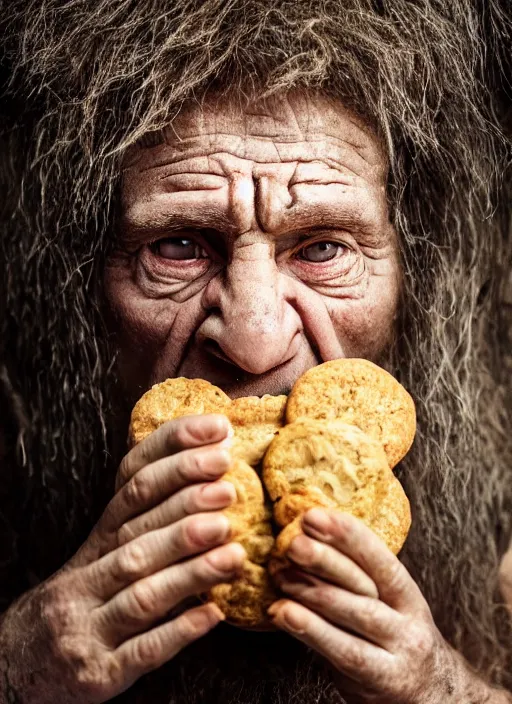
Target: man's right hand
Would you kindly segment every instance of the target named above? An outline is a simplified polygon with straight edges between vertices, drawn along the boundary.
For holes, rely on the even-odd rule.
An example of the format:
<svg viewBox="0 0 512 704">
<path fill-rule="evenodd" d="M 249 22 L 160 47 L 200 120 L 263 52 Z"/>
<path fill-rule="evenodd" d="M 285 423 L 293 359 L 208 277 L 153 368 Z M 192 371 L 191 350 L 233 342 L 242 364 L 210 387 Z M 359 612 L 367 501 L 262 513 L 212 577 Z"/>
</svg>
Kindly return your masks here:
<svg viewBox="0 0 512 704">
<path fill-rule="evenodd" d="M 0 704 L 11 701 L 26 704 L 100 704 L 127 689 L 136 679 L 173 658 L 185 646 L 205 634 L 223 618 L 219 608 L 210 603 L 187 609 L 185 600 L 237 575 L 246 555 L 240 544 L 230 542 L 229 520 L 219 511 L 237 499 L 233 485 L 218 480 L 231 464 L 227 446 L 230 424 L 222 415 L 189 416 L 166 423 L 130 451 L 121 462 L 116 479 L 116 493 L 83 546 L 59 572 L 17 600 L 5 614 L 0 630 Z"/>
</svg>

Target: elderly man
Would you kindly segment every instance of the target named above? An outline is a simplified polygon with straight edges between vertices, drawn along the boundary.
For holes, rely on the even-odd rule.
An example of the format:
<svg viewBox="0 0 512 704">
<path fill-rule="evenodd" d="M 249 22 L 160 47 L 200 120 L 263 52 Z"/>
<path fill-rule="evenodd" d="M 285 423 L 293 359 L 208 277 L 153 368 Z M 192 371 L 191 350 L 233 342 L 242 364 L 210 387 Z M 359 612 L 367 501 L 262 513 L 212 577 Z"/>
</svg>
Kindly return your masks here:
<svg viewBox="0 0 512 704">
<path fill-rule="evenodd" d="M 1 502 L 3 526 L 0 702 L 96 704 L 102 702 L 386 702 L 414 704 L 512 702 L 512 632 L 497 576 L 510 535 L 511 441 L 507 435 L 496 312 L 500 291 L 498 266 L 508 254 L 498 183 L 505 145 L 484 64 L 483 32 L 497 53 L 501 44 L 491 31 L 504 16 L 494 2 L 485 28 L 471 2 L 455 0 L 447 10 L 432 2 L 343 3 L 159 2 L 15 2 L 2 28 L 9 79 L 5 92 L 5 183 L 2 369 L 4 405 Z M 154 383 L 175 376 L 208 379 L 232 397 L 287 393 L 300 374 L 321 361 L 361 356 L 387 367 L 407 386 L 417 403 L 419 432 L 413 450 L 398 471 L 412 505 L 413 529 L 398 560 L 362 523 L 340 512 L 312 511 L 304 516 L 304 537 L 292 544 L 290 558 L 302 569 L 280 584 L 286 596 L 271 611 L 276 633 L 249 633 L 225 625 L 218 607 L 196 600 L 209 587 L 235 577 L 245 557 L 221 511 L 234 500 L 232 486 L 221 479 L 229 464 L 229 424 L 222 416 L 194 416 L 167 423 L 127 453 L 125 443 L 129 412 L 137 398 Z M 356 577 L 364 578 L 378 597 L 358 594 Z"/>
</svg>

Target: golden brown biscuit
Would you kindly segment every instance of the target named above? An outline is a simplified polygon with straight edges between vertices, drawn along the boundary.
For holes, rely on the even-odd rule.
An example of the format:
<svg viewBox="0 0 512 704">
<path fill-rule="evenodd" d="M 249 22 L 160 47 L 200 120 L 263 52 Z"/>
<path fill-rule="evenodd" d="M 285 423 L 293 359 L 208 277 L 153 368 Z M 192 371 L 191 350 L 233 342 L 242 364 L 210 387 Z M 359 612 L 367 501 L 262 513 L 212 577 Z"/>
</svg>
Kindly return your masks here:
<svg viewBox="0 0 512 704">
<path fill-rule="evenodd" d="M 273 543 L 273 537 L 271 525 L 272 509 L 266 502 L 262 484 L 255 470 L 242 460 L 234 459 L 228 471 L 222 477 L 223 481 L 230 481 L 236 489 L 236 498 L 235 502 L 222 511 L 230 520 L 232 539 L 242 544 L 246 550 L 250 560 L 262 564 L 266 561 Z"/>
<path fill-rule="evenodd" d="M 386 486 L 392 474 L 381 444 L 356 427 L 339 420 L 322 421 L 303 418 L 280 429 L 268 449 L 263 462 L 263 480 L 272 501 L 278 502 L 274 509 L 274 515 L 279 522 L 290 521 L 309 507 L 316 494 L 322 505 L 329 503 L 367 522 L 371 521 L 386 490 Z M 281 509 L 280 503 L 286 504 L 286 509 Z"/>
<path fill-rule="evenodd" d="M 187 415 L 213 413 L 222 413 L 229 418 L 235 434 L 233 440 L 232 456 L 242 459 L 253 467 L 259 463 L 276 432 L 283 425 L 287 396 L 242 397 L 233 401 L 220 389 L 209 382 L 199 379 L 180 378 L 170 379 L 154 386 L 142 396 L 133 409 L 131 419 L 129 441 L 131 445 L 138 443 L 165 422 Z"/>
<path fill-rule="evenodd" d="M 396 555 L 405 541 L 410 525 L 410 510 L 409 503 L 401 486 L 389 467 L 381 444 L 355 427 L 339 421 L 315 421 L 304 419 L 283 427 L 265 455 L 263 474 L 265 485 L 274 504 L 274 519 L 284 528 L 277 537 L 268 568 L 271 576 L 287 564 L 285 556 L 293 538 L 301 532 L 301 516 L 312 507 L 337 508 L 359 518 L 380 536 Z"/>
<path fill-rule="evenodd" d="M 132 412 L 129 434 L 129 441 L 132 446 L 139 442 L 165 422 L 186 415 L 217 413 L 224 413 L 225 409 L 231 404 L 231 400 L 221 389 L 202 379 L 188 379 L 180 376 L 155 385 L 139 399 Z"/>
<path fill-rule="evenodd" d="M 415 407 L 412 398 L 396 379 L 387 372 L 373 363 L 363 359 L 338 359 L 313 367 L 300 377 L 294 386 L 289 397 L 286 410 L 286 422 L 290 423 L 304 417 L 320 420 L 330 420 L 337 419 L 356 426 L 383 444 L 390 467 L 394 467 L 405 455 L 413 442 L 416 425 Z"/>
<path fill-rule="evenodd" d="M 233 457 L 239 457 L 252 466 L 257 465 L 263 457 L 270 443 L 279 429 L 283 426 L 287 396 L 277 396 L 265 395 L 261 398 L 255 396 L 238 398 L 233 401 L 227 410 L 227 415 L 232 425 L 235 435 L 233 441 L 232 453 Z"/>
<path fill-rule="evenodd" d="M 378 512 L 369 527 L 385 542 L 388 547 L 395 555 L 399 553 L 404 544 L 411 526 L 411 513 L 409 501 L 398 479 L 394 476 L 388 485 L 386 493 L 379 507 Z"/>
<path fill-rule="evenodd" d="M 240 459 L 235 459 L 231 467 L 223 476 L 223 480 L 230 481 L 236 489 L 237 500 L 222 512 L 230 519 L 231 529 L 231 539 L 241 544 L 247 552 L 247 558 L 244 563 L 242 574 L 229 583 L 224 583 L 214 586 L 207 596 L 219 606 L 230 623 L 243 627 L 264 626 L 270 624 L 265 610 L 278 597 L 264 566 L 267 562 L 274 543 L 271 521 L 272 512 L 270 506 L 266 504 L 262 484 L 254 469 Z"/>
<path fill-rule="evenodd" d="M 210 599 L 217 604 L 226 617 L 227 621 L 233 625 L 245 628 L 256 628 L 260 630 L 275 630 L 267 614 L 267 610 L 271 604 L 279 598 L 266 566 L 256 564 L 247 560 L 244 564 L 242 574 L 231 583 L 225 583 L 214 586 L 210 591 Z"/>
<path fill-rule="evenodd" d="M 398 479 L 392 475 L 389 479 L 386 491 L 373 518 L 368 522 L 364 521 L 383 541 L 395 555 L 399 553 L 407 537 L 411 523 L 410 505 L 406 495 Z M 271 559 L 267 567 L 270 574 L 274 574 L 288 564 L 285 556 L 294 537 L 303 532 L 301 526 L 302 516 L 305 511 L 316 506 L 331 508 L 324 503 L 317 503 L 317 496 L 306 496 L 305 503 L 307 507 L 303 512 L 295 516 L 291 522 L 286 524 L 277 537 L 271 553 Z"/>
<path fill-rule="evenodd" d="M 231 401 L 225 393 L 205 380 L 178 378 L 156 385 L 139 400 L 132 413 L 130 436 L 132 444 L 140 441 L 164 422 L 185 415 L 203 413 L 224 413 L 234 427 L 233 464 L 223 477 L 236 487 L 237 501 L 222 512 L 230 519 L 232 538 L 244 546 L 248 555 L 241 573 L 233 582 L 217 585 L 205 596 L 218 604 L 230 623 L 247 628 L 273 628 L 266 614 L 267 607 L 279 597 L 270 576 L 287 562 L 284 556 L 294 536 L 301 532 L 301 518 L 304 512 L 314 506 L 339 508 L 361 518 L 397 553 L 404 541 L 410 524 L 409 505 L 401 486 L 391 473 L 381 445 L 356 427 L 334 420 L 328 422 L 305 418 L 282 428 L 286 397 L 248 397 Z M 385 414 L 398 404 L 397 382 L 374 364 L 362 375 L 365 360 L 339 360 L 308 371 L 294 386 L 291 410 L 287 409 L 288 420 L 304 409 L 320 418 L 318 399 L 323 398 L 327 406 L 326 418 L 333 419 L 340 397 L 346 399 L 341 405 L 344 420 L 348 418 L 356 425 L 365 423 L 379 439 L 392 424 L 386 421 Z M 312 373 L 330 364 L 329 373 L 336 383 L 349 379 L 349 361 L 352 369 L 352 383 L 363 383 L 363 392 L 324 395 L 325 371 L 320 385 Z M 272 502 L 266 497 L 260 478 L 250 464 L 256 465 L 264 455 L 264 479 L 274 505 L 274 521 L 283 528 L 275 541 L 272 529 Z M 399 455 L 396 437 L 386 444 L 387 451 L 393 458 Z M 402 399 L 403 410 L 398 409 L 394 416 L 408 418 L 410 431 L 410 410 Z M 369 392 L 364 390 L 371 380 L 380 376 L 381 388 Z M 386 395 L 395 393 L 395 406 Z M 306 385 L 300 384 L 309 375 Z M 347 405 L 349 396 L 353 406 Z M 407 442 L 402 438 L 402 449 Z"/>
</svg>

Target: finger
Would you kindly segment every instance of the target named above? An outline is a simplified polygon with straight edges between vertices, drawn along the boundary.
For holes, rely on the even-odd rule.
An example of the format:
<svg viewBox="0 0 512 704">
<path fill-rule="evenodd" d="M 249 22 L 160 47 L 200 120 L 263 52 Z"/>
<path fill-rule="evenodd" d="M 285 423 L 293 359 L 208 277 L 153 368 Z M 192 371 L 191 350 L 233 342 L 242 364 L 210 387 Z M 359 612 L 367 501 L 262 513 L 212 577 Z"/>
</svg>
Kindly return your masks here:
<svg viewBox="0 0 512 704">
<path fill-rule="evenodd" d="M 151 510 L 124 524 L 118 532 L 119 544 L 123 544 L 143 534 L 176 522 L 187 516 L 197 513 L 225 508 L 232 504 L 237 498 L 235 487 L 230 481 L 217 481 L 187 487 L 178 492 Z"/>
<path fill-rule="evenodd" d="M 286 599 L 273 603 L 268 611 L 274 625 L 286 631 L 330 661 L 336 669 L 351 678 L 368 686 L 378 686 L 394 670 L 395 656 L 383 649 L 356 636 L 348 633 L 333 625 L 301 604 Z"/>
<path fill-rule="evenodd" d="M 128 687 L 143 675 L 162 666 L 166 662 L 170 660 L 185 647 L 207 633 L 226 617 L 214 603 L 209 603 L 190 610 L 182 614 L 177 618 L 132 639 L 124 643 L 114 653 L 119 669 L 126 675 Z"/>
<path fill-rule="evenodd" d="M 169 526 L 145 534 L 116 549 L 84 568 L 84 579 L 93 595 L 105 601 L 126 587 L 143 578 L 188 557 L 229 541 L 231 530 L 228 518 L 221 513 L 203 513 L 191 516 Z"/>
<path fill-rule="evenodd" d="M 143 467 L 158 460 L 186 449 L 219 442 L 229 437 L 232 431 L 229 421 L 225 416 L 218 414 L 186 416 L 165 423 L 134 447 L 122 460 L 116 479 L 116 492 L 120 489 L 131 477 Z"/>
<path fill-rule="evenodd" d="M 314 508 L 305 513 L 302 522 L 303 530 L 311 536 L 336 548 L 360 566 L 374 582 L 379 592 L 379 598 L 390 606 L 401 611 L 426 611 L 428 607 L 418 587 L 406 569 L 380 538 L 361 521 L 351 515 L 335 510 L 327 510 Z"/>
<path fill-rule="evenodd" d="M 206 592 L 215 585 L 233 579 L 241 569 L 247 553 L 239 543 L 230 543 L 197 557 L 172 566 L 137 582 L 123 590 L 95 611 L 95 628 L 103 640 L 115 648 L 128 637 L 146 630 L 168 614 L 171 609 L 190 596 Z"/>
<path fill-rule="evenodd" d="M 291 568 L 280 573 L 275 577 L 279 588 L 294 599 L 334 624 L 345 628 L 367 639 L 389 651 L 394 653 L 397 636 L 403 631 L 404 617 L 378 599 L 353 593 L 328 583 L 305 572 Z"/>
<path fill-rule="evenodd" d="M 300 534 L 294 538 L 286 555 L 305 570 L 349 591 L 370 597 L 378 598 L 378 590 L 372 579 L 352 560 L 335 548 L 303 534 Z"/>
<path fill-rule="evenodd" d="M 105 510 L 97 526 L 97 532 L 103 536 L 106 545 L 111 549 L 116 546 L 117 531 L 129 520 L 152 508 L 182 488 L 192 483 L 217 479 L 226 472 L 231 463 L 231 457 L 228 449 L 219 444 L 183 451 L 147 465 L 138 471 L 114 496 Z"/>
</svg>

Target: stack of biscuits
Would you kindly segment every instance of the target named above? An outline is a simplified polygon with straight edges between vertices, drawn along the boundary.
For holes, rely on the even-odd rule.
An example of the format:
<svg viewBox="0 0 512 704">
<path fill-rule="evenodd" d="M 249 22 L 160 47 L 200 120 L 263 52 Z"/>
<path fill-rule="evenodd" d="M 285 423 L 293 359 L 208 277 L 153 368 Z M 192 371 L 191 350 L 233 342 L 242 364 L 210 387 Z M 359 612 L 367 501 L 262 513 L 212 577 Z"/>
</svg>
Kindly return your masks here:
<svg viewBox="0 0 512 704">
<path fill-rule="evenodd" d="M 293 538 L 301 532 L 301 516 L 312 507 L 335 508 L 358 517 L 367 525 L 397 554 L 405 541 L 411 522 L 409 502 L 392 470 L 408 451 L 413 441 L 416 425 L 414 402 L 409 394 L 389 373 L 366 359 L 341 359 L 318 365 L 298 378 L 289 396 L 246 397 L 232 400 L 218 388 L 201 379 L 170 379 L 156 385 L 141 398 L 133 410 L 130 427 L 130 443 L 138 443 L 163 423 L 187 414 L 220 413 L 228 417 L 234 430 L 231 467 L 223 477 L 235 486 L 238 500 L 222 512 L 230 519 L 233 540 L 241 543 L 247 552 L 242 574 L 233 581 L 213 587 L 207 596 L 219 606 L 230 623 L 245 628 L 269 628 L 267 609 L 279 596 L 271 575 L 287 564 L 286 553 Z"/>
</svg>

